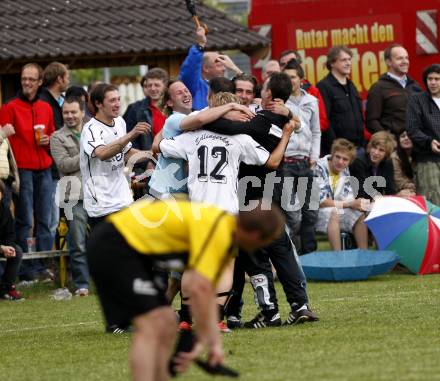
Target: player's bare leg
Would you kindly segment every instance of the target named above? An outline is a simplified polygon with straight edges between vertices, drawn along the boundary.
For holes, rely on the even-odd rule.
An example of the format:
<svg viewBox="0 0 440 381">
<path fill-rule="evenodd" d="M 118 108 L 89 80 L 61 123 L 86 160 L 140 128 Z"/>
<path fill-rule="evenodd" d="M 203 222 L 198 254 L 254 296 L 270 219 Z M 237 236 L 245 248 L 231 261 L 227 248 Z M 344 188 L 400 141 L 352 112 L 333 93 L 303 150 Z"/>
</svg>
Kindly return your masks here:
<svg viewBox="0 0 440 381">
<path fill-rule="evenodd" d="M 130 363 L 133 380 L 138 381 L 165 381 L 169 379 L 168 366 L 168 362 L 170 358 L 177 330 L 176 324 L 175 315 L 170 307 L 160 307 L 150 312 L 141 315 L 134 319 L 133 323 L 135 328 L 133 335 L 130 353 Z"/>
</svg>

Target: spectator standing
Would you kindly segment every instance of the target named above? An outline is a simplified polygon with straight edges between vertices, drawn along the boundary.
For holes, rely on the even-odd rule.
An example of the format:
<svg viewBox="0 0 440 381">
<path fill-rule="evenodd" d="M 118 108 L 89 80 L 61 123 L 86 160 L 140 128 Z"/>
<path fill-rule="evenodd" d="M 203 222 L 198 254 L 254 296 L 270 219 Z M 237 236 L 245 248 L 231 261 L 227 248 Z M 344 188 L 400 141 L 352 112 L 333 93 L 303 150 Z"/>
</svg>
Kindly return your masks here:
<svg viewBox="0 0 440 381">
<path fill-rule="evenodd" d="M 50 230 L 53 181 L 51 171 L 52 160 L 49 150 L 49 139 L 54 130 L 54 122 L 53 113 L 50 105 L 38 98 L 38 92 L 42 82 L 42 69 L 38 64 L 28 63 L 21 70 L 21 84 L 22 88 L 17 97 L 3 106 L 0 111 L 0 126 L 8 122 L 15 128 L 15 134 L 9 137 L 10 143 L 16 159 L 20 180 L 20 189 L 15 213 L 16 217 L 16 228 L 17 242 L 23 251 L 27 251 L 27 241 L 33 225 L 35 229 L 36 245 L 37 251 L 53 250 L 53 236 Z M 31 264 L 26 263 L 27 270 L 26 275 L 30 279 L 38 272 L 47 271 L 40 267 L 36 261 Z"/>
<path fill-rule="evenodd" d="M 2 127 L 0 127 L 0 180 L 2 180 L 5 186 L 5 189 L 3 194 L 2 201 L 6 208 L 11 206 L 12 194 L 18 195 L 19 191 L 19 177 L 18 170 L 14 155 L 8 139 L 9 136 L 15 134 L 14 127 L 10 124 L 6 124 Z"/>
<path fill-rule="evenodd" d="M 319 89 L 311 84 L 307 79 L 303 78 L 301 81 L 301 87 L 309 94 L 317 98 L 318 99 L 319 113 L 320 126 L 321 132 L 326 132 L 329 127 L 329 121 L 327 117 L 326 106 L 323 99 Z M 290 60 L 295 59 L 298 63 L 302 65 L 302 57 L 297 51 L 293 50 L 286 50 L 281 53 L 279 60 L 279 65 L 281 69 L 284 69 L 287 64 Z M 303 69 L 304 72 L 304 66 Z"/>
<path fill-rule="evenodd" d="M 331 155 L 327 155 L 319 160 L 316 168 L 320 191 L 320 205 L 316 230 L 327 234 L 332 250 L 341 250 L 341 232 L 352 232 L 355 238 L 358 248 L 363 249 L 368 249 L 368 231 L 364 221 L 365 216 L 364 212 L 369 203 L 367 199 L 357 198 L 353 191 L 350 179 L 349 165 L 356 156 L 356 150 L 354 145 L 347 140 L 342 138 L 334 141 L 331 150 Z"/>
<path fill-rule="evenodd" d="M 39 95 L 40 99 L 46 102 L 51 106 L 54 118 L 55 129 L 59 130 L 64 124 L 62 112 L 62 105 L 64 101 L 63 93 L 67 90 L 70 82 L 70 76 L 68 68 L 63 64 L 59 62 L 52 62 L 43 70 L 43 86 Z M 50 206 L 51 210 L 51 220 L 50 227 L 52 235 L 55 238 L 60 216 L 59 209 L 55 203 L 55 194 L 59 178 L 59 174 L 55 164 L 53 164 L 52 169 L 53 186 L 52 193 L 52 202 Z"/>
<path fill-rule="evenodd" d="M 423 71 L 423 80 L 427 89 L 425 92 L 413 95 L 409 100 L 407 114 L 407 128 L 408 134 L 412 141 L 414 146 L 413 151 L 415 159 L 417 163 L 416 174 L 416 179 L 417 193 L 424 195 L 432 202 L 437 205 L 440 205 L 440 64 L 433 64 Z"/>
<path fill-rule="evenodd" d="M 55 127 L 56 130 L 62 128 L 64 124 L 62 112 L 62 107 L 64 100 L 63 93 L 67 90 L 70 83 L 70 76 L 68 68 L 64 64 L 57 62 L 52 62 L 44 69 L 43 76 L 43 87 L 39 96 L 40 99 L 48 103 L 51 107 L 53 111 Z"/>
<path fill-rule="evenodd" d="M 6 265 L 3 273 L 0 279 L 0 299 L 13 300 L 18 300 L 22 299 L 21 293 L 16 290 L 15 284 L 22 258 L 22 251 L 20 247 L 15 244 L 15 232 L 14 221 L 9 207 L 6 207 L 4 203 L 0 202 L 0 256 L 6 258 Z M 5 184 L 0 180 L 0 201 L 5 193 Z"/>
<path fill-rule="evenodd" d="M 223 77 L 227 68 L 236 74 L 240 74 L 241 70 L 235 65 L 229 57 L 225 55 L 221 55 L 217 52 L 204 52 L 207 41 L 205 29 L 200 26 L 196 31 L 196 44 L 192 45 L 180 69 L 180 78 L 192 94 L 193 100 L 193 106 L 195 110 L 200 110 L 208 106 L 207 99 L 209 87 L 208 86 L 208 81 L 216 77 Z"/>
<path fill-rule="evenodd" d="M 397 136 L 400 132 L 406 128 L 405 122 L 408 99 L 411 94 L 417 93 L 422 91 L 418 83 L 408 76 L 409 62 L 409 58 L 408 53 L 404 47 L 398 44 L 391 44 L 384 52 L 384 56 L 385 62 L 388 68 L 388 72 L 382 75 L 376 83 L 372 85 L 368 93 L 366 109 L 366 126 L 369 132 L 373 134 L 376 132 L 384 130 L 389 131 Z"/>
<path fill-rule="evenodd" d="M 262 80 L 264 83 L 266 79 L 269 78 L 271 74 L 277 72 L 281 72 L 281 68 L 279 63 L 275 60 L 268 60 L 270 61 L 266 62 L 262 69 Z"/>
<path fill-rule="evenodd" d="M 139 122 L 147 122 L 151 127 L 151 133 L 146 135 L 139 135 L 132 143 L 134 148 L 142 150 L 150 150 L 152 145 L 153 139 L 162 129 L 167 117 L 162 113 L 158 107 L 166 87 L 168 80 L 168 75 L 166 71 L 160 68 L 153 68 L 146 73 L 142 78 L 140 83 L 144 93 L 145 99 L 130 104 L 123 116 L 126 123 L 127 132 L 131 131 Z"/>
<path fill-rule="evenodd" d="M 344 138 L 352 142 L 358 149 L 364 146 L 363 131 L 363 121 L 361 99 L 355 86 L 349 78 L 352 66 L 352 52 L 347 46 L 334 46 L 328 51 L 326 66 L 330 73 L 317 84 L 325 103 L 328 118 L 330 125 L 328 130 L 323 135 L 321 146 L 321 152 L 327 154 L 330 150 L 333 140 L 337 138 Z"/>
<path fill-rule="evenodd" d="M 406 131 L 403 131 L 398 137 L 397 149 L 391 155 L 394 171 L 394 178 L 397 192 L 403 196 L 414 196 L 416 193 L 416 187 L 414 181 L 415 164 L 412 158 L 412 152 L 413 146 L 412 142 L 408 136 Z"/>
<path fill-rule="evenodd" d="M 87 107 L 89 103 L 89 93 L 81 86 L 71 86 L 66 90 L 65 97 L 66 98 L 75 97 L 80 99 L 86 105 L 85 112 L 84 120 L 84 124 L 88 122 L 91 118 L 92 117 L 88 111 Z"/>
<path fill-rule="evenodd" d="M 291 136 L 286 150 L 283 164 L 281 170 L 284 178 L 293 178 L 291 198 L 291 203 L 294 204 L 297 197 L 301 207 L 299 213 L 294 210 L 285 211 L 287 223 L 290 231 L 290 235 L 300 253 L 305 254 L 316 250 L 317 246 L 315 234 L 315 227 L 318 211 L 311 206 L 312 193 L 318 191 L 313 186 L 314 174 L 313 170 L 319 158 L 320 150 L 321 133 L 319 123 L 319 117 L 318 100 L 301 88 L 301 82 L 304 76 L 304 70 L 296 60 L 290 60 L 282 71 L 290 77 L 292 84 L 292 92 L 286 103 L 292 114 L 298 116 L 301 122 L 301 127 L 295 134 Z"/>
<path fill-rule="evenodd" d="M 123 116 L 127 126 L 127 132 L 129 132 L 140 122 L 145 122 L 151 126 L 151 130 L 149 134 L 141 134 L 132 142 L 133 148 L 141 150 L 150 150 L 155 136 L 162 130 L 166 117 L 159 108 L 168 80 L 168 75 L 166 71 L 160 68 L 153 68 L 146 73 L 142 78 L 140 83 L 144 93 L 145 99 L 130 104 Z M 147 170 L 154 170 L 154 162 L 149 161 L 146 163 L 137 163 L 134 167 L 134 171 L 135 175 L 141 175 Z M 143 182 L 139 184 L 133 183 L 134 198 L 138 199 L 148 192 L 148 183 L 146 188 Z"/>
<path fill-rule="evenodd" d="M 79 98 L 67 97 L 64 102 L 62 108 L 65 126 L 52 135 L 50 143 L 52 156 L 56 164 L 62 180 L 66 180 L 60 188 L 66 191 L 59 195 L 60 200 L 64 202 L 64 205 L 72 205 L 72 213 L 70 216 L 65 212 L 67 220 L 69 231 L 68 231 L 69 255 L 71 265 L 72 277 L 76 288 L 75 295 L 83 296 L 87 296 L 89 291 L 89 275 L 86 254 L 87 221 L 88 221 L 87 213 L 83 206 L 83 195 L 81 183 L 80 160 L 80 139 L 85 113 L 85 103 Z M 67 180 L 67 177 L 74 177 L 76 181 L 71 179 Z"/>
</svg>

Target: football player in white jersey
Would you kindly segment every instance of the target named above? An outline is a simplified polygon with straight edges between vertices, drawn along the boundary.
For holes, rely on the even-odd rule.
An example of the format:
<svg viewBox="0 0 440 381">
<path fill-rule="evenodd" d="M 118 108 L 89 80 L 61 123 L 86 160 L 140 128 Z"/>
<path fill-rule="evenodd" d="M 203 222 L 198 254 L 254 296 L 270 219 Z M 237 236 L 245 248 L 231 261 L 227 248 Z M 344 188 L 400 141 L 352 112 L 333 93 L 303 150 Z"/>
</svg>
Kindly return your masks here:
<svg viewBox="0 0 440 381">
<path fill-rule="evenodd" d="M 277 147 L 271 154 L 251 137 L 243 134 L 229 136 L 203 130 L 198 130 L 185 133 L 170 139 L 163 139 L 153 150 L 158 149 L 164 157 L 179 158 L 188 161 L 189 169 L 188 181 L 189 195 L 191 200 L 211 203 L 233 213 L 238 213 L 238 197 L 237 193 L 238 183 L 238 170 L 241 162 L 251 165 L 264 165 L 270 169 L 277 169 L 282 159 L 286 146 L 285 140 L 290 138 L 293 126 L 288 124 L 284 129 L 282 137 Z M 231 93 L 218 93 L 212 97 L 211 107 L 216 107 L 228 103 L 238 103 L 239 99 Z"/>
<path fill-rule="evenodd" d="M 96 114 L 84 127 L 81 134 L 80 151 L 80 167 L 83 181 L 84 199 L 84 206 L 90 218 L 89 223 L 94 226 L 108 215 L 121 209 L 132 203 L 133 199 L 129 184 L 124 173 L 125 163 L 131 156 L 141 152 L 131 147 L 131 141 L 141 134 L 149 133 L 150 127 L 147 123 L 139 123 L 127 134 L 125 122 L 119 115 L 120 105 L 120 97 L 117 87 L 109 84 L 99 84 L 92 91 L 91 98 Z M 148 151 L 144 151 L 146 157 L 152 153 Z"/>
<path fill-rule="evenodd" d="M 125 165 L 128 159 L 134 155 L 140 158 L 152 158 L 151 151 L 141 151 L 131 148 L 131 141 L 141 134 L 149 133 L 150 127 L 147 123 L 139 123 L 127 134 L 125 122 L 119 115 L 120 105 L 120 97 L 117 87 L 109 84 L 97 84 L 92 91 L 91 99 L 96 115 L 83 128 L 80 143 L 80 166 L 84 196 L 84 206 L 89 217 L 88 222 L 92 229 L 107 216 L 131 204 L 133 199 L 129 183 L 124 172 Z M 120 333 L 125 331 L 129 327 L 120 327 L 109 322 L 105 332 Z"/>
</svg>

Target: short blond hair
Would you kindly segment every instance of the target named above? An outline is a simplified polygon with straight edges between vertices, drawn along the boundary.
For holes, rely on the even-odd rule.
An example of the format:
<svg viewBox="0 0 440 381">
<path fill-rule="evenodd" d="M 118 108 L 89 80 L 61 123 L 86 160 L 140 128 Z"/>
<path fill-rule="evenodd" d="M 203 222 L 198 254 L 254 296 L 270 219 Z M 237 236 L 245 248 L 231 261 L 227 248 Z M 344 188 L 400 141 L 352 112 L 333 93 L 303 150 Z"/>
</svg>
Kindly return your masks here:
<svg viewBox="0 0 440 381">
<path fill-rule="evenodd" d="M 210 101 L 210 107 L 216 107 L 224 105 L 230 103 L 236 103 L 241 104 L 240 99 L 237 95 L 227 92 L 219 92 L 219 93 L 212 95 L 212 97 Z"/>
<path fill-rule="evenodd" d="M 356 148 L 354 144 L 346 139 L 342 138 L 341 138 L 334 140 L 334 141 L 331 147 L 331 155 L 333 155 L 337 152 L 341 152 L 346 153 L 351 156 L 350 163 L 355 159 L 356 155 Z"/>
<path fill-rule="evenodd" d="M 368 154 L 371 150 L 371 148 L 380 147 L 385 151 L 385 158 L 389 158 L 394 150 L 396 149 L 397 143 L 394 137 L 390 132 L 386 131 L 380 131 L 373 134 L 368 144 L 366 150 Z"/>
</svg>

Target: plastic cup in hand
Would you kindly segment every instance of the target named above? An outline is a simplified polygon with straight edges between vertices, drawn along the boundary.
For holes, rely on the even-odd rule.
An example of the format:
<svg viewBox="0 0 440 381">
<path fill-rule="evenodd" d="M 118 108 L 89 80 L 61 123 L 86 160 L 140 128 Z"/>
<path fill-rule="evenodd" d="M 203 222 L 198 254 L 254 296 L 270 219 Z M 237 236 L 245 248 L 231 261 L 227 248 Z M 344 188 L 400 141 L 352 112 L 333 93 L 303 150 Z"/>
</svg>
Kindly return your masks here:
<svg viewBox="0 0 440 381">
<path fill-rule="evenodd" d="M 38 145 L 40 143 L 41 135 L 42 137 L 45 127 L 45 125 L 43 124 L 36 124 L 38 125 L 34 125 L 34 129 L 35 139 Z"/>
</svg>

